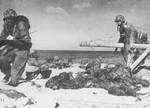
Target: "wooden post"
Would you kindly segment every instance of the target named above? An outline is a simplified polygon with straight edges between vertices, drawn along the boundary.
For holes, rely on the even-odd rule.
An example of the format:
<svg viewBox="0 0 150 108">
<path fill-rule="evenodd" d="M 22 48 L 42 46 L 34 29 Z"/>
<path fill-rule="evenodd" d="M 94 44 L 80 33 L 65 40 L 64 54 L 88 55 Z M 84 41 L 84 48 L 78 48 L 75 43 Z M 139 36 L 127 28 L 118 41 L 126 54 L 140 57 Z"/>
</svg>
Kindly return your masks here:
<svg viewBox="0 0 150 108">
<path fill-rule="evenodd" d="M 120 48 L 124 47 L 124 44 L 122 43 L 91 43 L 85 42 L 81 42 L 80 47 L 101 47 L 114 48 Z M 130 47 L 133 48 L 145 49 L 149 47 L 150 47 L 150 44 L 131 44 Z"/>
<path fill-rule="evenodd" d="M 109 44 L 103 43 L 97 43 L 99 44 L 95 43 L 82 42 L 80 45 L 80 47 L 101 47 L 114 48 L 120 48 L 124 47 L 124 44 L 122 43 L 107 43 Z"/>
<path fill-rule="evenodd" d="M 147 57 L 150 52 L 150 47 L 146 49 L 140 56 L 141 57 L 137 57 L 139 58 L 130 66 L 131 71 L 133 71 L 143 60 Z"/>
</svg>

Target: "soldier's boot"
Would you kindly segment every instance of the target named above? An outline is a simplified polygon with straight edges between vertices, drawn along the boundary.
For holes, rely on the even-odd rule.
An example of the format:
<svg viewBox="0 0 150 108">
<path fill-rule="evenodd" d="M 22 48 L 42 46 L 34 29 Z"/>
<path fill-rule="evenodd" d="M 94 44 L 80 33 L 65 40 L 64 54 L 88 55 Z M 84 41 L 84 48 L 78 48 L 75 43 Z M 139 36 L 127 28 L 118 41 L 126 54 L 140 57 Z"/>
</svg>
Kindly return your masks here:
<svg viewBox="0 0 150 108">
<path fill-rule="evenodd" d="M 13 68 L 12 70 L 13 70 L 11 73 L 11 79 L 9 83 L 8 84 L 8 85 L 16 87 L 17 85 L 18 87 L 19 81 L 21 78 L 22 74 L 24 71 L 24 67 L 20 67 L 23 69 L 21 69 L 17 71 L 16 72 Z"/>
<path fill-rule="evenodd" d="M 24 71 L 27 60 L 27 56 L 25 55 L 27 55 L 26 51 L 22 51 L 24 52 L 18 52 L 13 64 L 12 63 L 11 72 L 11 82 L 10 80 L 9 85 L 13 86 L 17 86 L 19 84 L 19 80 L 20 80 L 22 75 Z"/>
</svg>

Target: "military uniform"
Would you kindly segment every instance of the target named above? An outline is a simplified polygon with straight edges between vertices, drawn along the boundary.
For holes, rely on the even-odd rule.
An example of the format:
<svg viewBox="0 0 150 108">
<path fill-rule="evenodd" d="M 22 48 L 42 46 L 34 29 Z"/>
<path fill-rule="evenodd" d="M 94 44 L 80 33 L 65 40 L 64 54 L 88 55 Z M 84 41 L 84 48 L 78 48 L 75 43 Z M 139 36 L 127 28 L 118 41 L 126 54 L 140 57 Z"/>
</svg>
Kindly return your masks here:
<svg viewBox="0 0 150 108">
<path fill-rule="evenodd" d="M 0 67 L 2 72 L 7 75 L 3 78 L 6 80 L 9 80 L 9 77 L 11 77 L 11 79 L 9 83 L 10 85 L 15 86 L 17 85 L 19 80 L 21 76 L 24 71 L 27 60 L 28 60 L 30 48 L 32 44 L 31 43 L 31 38 L 29 34 L 30 25 L 28 19 L 24 16 L 17 16 L 16 14 L 12 15 L 12 18 L 13 20 L 9 22 L 9 18 L 11 18 L 11 15 L 8 15 L 9 16 L 10 17 L 6 17 L 7 15 L 5 15 L 5 14 L 9 14 L 12 13 L 8 11 L 12 11 L 13 12 L 15 10 L 9 9 L 7 10 L 6 10 L 4 14 L 4 18 L 4 22 L 3 29 L 0 36 L 0 41 L 3 40 L 7 40 L 7 37 L 10 35 L 14 38 L 6 44 L 2 50 L 1 56 L 0 59 Z M 8 19 L 8 23 L 7 21 Z"/>
<path fill-rule="evenodd" d="M 132 66 L 130 65 L 134 63 L 133 62 L 137 59 L 139 55 L 140 49 L 130 48 L 130 46 L 128 46 L 132 43 L 143 44 L 148 44 L 149 42 L 148 43 L 148 38 L 147 34 L 139 31 L 133 26 L 128 24 L 125 20 L 124 16 L 120 15 L 118 15 L 115 20 L 115 21 L 118 25 L 118 27 L 117 27 L 120 34 L 120 37 L 118 42 L 120 43 L 124 43 L 125 47 L 124 45 L 124 48 L 121 48 L 121 52 L 127 65 L 127 67 Z"/>
</svg>

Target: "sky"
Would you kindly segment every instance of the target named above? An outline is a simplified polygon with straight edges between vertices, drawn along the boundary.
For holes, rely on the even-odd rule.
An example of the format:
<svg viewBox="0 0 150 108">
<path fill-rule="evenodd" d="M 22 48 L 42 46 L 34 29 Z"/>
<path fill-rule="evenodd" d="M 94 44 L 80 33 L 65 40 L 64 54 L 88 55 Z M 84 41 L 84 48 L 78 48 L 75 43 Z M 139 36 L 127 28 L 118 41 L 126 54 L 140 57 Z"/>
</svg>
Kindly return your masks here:
<svg viewBox="0 0 150 108">
<path fill-rule="evenodd" d="M 149 4 L 150 6 L 150 0 L 0 0 L 0 29 L 1 31 L 3 22 L 2 20 L 4 11 L 9 8 L 15 9 L 19 15 L 24 15 L 29 18 L 30 23 L 31 27 L 30 31 L 33 45 L 32 47 L 33 49 L 48 50 L 111 50 L 113 49 L 101 48 L 84 48 L 79 47 L 80 41 L 89 41 L 93 40 L 99 43 L 117 43 L 119 36 L 116 29 L 116 25 L 114 22 L 116 15 L 121 14 L 125 16 L 126 20 L 130 23 L 147 32 L 150 30 L 150 9 Z"/>
</svg>

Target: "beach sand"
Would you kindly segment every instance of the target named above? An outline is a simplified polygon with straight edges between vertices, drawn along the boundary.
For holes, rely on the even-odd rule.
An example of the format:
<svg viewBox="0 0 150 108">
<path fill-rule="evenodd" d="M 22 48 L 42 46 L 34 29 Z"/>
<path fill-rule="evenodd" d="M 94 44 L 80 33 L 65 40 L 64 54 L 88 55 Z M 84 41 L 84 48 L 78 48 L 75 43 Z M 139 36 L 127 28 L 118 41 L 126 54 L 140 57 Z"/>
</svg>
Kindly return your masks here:
<svg viewBox="0 0 150 108">
<path fill-rule="evenodd" d="M 48 79 L 34 79 L 33 81 L 27 82 L 22 83 L 16 87 L 12 87 L 7 85 L 2 82 L 0 82 L 0 89 L 6 89 L 6 90 L 10 89 L 15 90 L 23 94 L 27 97 L 23 97 L 16 99 L 11 98 L 6 95 L 2 93 L 0 93 L 0 108 L 150 108 L 150 87 L 148 88 L 142 88 L 139 92 L 139 93 L 143 93 L 137 97 L 127 96 L 116 96 L 109 94 L 106 90 L 99 88 L 86 88 L 73 90 L 71 89 L 65 89 L 53 90 L 44 87 L 45 84 Z M 79 67 L 80 64 L 74 64 L 70 67 L 65 69 L 52 69 L 52 73 L 51 77 L 57 75 L 62 72 L 73 72 L 75 76 L 77 74 L 76 73 L 85 71 Z M 140 77 L 150 79 L 150 76 L 148 76 L 148 74 L 150 75 L 150 71 L 144 70 L 140 70 L 142 71 L 138 73 Z M 1 81 L 3 77 L 3 73 L 0 73 L 0 81 Z"/>
</svg>

